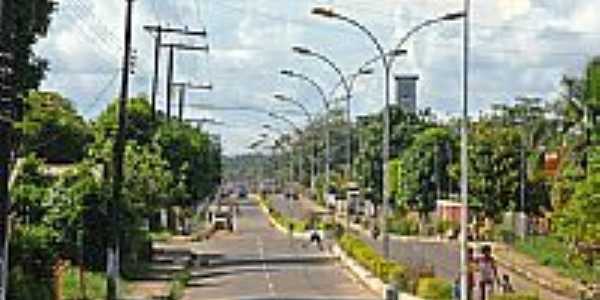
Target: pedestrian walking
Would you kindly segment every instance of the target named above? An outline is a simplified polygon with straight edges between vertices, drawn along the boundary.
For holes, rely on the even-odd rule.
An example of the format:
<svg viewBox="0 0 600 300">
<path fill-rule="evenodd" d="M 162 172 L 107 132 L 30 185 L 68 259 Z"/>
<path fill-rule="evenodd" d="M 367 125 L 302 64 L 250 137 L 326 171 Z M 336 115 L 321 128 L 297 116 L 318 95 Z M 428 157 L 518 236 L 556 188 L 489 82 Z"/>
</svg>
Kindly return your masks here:
<svg viewBox="0 0 600 300">
<path fill-rule="evenodd" d="M 453 300 L 460 300 L 461 298 L 461 288 L 460 277 L 458 277 L 454 280 L 453 284 L 452 291 Z"/>
<path fill-rule="evenodd" d="M 491 254 L 491 248 L 488 244 L 481 247 L 482 256 L 477 259 L 479 272 L 479 288 L 480 300 L 484 300 L 489 299 L 489 295 L 493 292 L 494 287 L 494 283 L 498 277 L 496 263 L 494 259 Z"/>
<path fill-rule="evenodd" d="M 469 300 L 473 299 L 475 283 L 475 275 L 474 275 L 477 268 L 476 261 L 474 256 L 474 252 L 473 248 L 469 247 L 467 251 L 467 289 L 468 287 L 467 294 L 468 292 L 467 297 Z"/>
<path fill-rule="evenodd" d="M 319 250 L 323 251 L 322 241 L 321 237 L 318 231 L 313 229 L 310 238 L 311 243 L 314 242 Z"/>
<path fill-rule="evenodd" d="M 372 235 L 373 239 L 377 240 L 380 234 L 380 231 L 378 226 L 376 224 L 372 230 Z"/>
</svg>

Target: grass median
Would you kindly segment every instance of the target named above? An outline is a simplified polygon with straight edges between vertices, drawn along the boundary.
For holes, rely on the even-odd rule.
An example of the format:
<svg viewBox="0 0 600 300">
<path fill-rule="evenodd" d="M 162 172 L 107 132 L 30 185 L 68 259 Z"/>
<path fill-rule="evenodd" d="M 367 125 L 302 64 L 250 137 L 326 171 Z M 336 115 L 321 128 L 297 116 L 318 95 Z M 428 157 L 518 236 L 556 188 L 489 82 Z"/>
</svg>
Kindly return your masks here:
<svg viewBox="0 0 600 300">
<path fill-rule="evenodd" d="M 552 236 L 534 236 L 516 241 L 514 246 L 516 250 L 532 258 L 541 265 L 549 267 L 555 270 L 560 274 L 574 280 L 584 280 L 588 282 L 600 282 L 600 264 L 596 264 L 590 265 L 580 260 L 573 258 L 569 255 L 572 251 L 567 244 Z"/>
<path fill-rule="evenodd" d="M 270 200 L 263 196 L 259 196 L 258 199 L 259 204 L 265 208 L 269 213 L 269 214 L 274 221 L 285 229 L 289 229 L 291 227 L 293 232 L 305 232 L 308 228 L 309 222 L 304 220 L 300 220 L 289 217 L 276 210 Z"/>
</svg>

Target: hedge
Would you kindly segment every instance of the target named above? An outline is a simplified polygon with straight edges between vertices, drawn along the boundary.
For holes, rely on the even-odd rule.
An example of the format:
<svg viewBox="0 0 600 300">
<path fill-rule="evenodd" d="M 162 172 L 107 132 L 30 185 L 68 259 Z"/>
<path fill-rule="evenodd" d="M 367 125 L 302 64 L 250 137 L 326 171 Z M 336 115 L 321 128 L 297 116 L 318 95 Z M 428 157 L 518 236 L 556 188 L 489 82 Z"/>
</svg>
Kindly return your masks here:
<svg viewBox="0 0 600 300">
<path fill-rule="evenodd" d="M 284 215 L 280 212 L 275 209 L 270 202 L 270 201 L 261 196 L 259 197 L 259 201 L 262 206 L 266 207 L 270 215 L 274 220 L 278 224 L 287 229 L 288 229 L 291 224 L 293 227 L 293 231 L 302 232 L 306 231 L 308 226 L 307 222 L 290 218 Z"/>
<path fill-rule="evenodd" d="M 453 289 L 451 284 L 444 280 L 439 278 L 421 278 L 418 282 L 417 292 L 417 296 L 424 299 L 437 300 L 452 300 L 452 293 Z"/>
<path fill-rule="evenodd" d="M 387 283 L 395 284 L 400 290 L 408 290 L 409 288 L 408 271 L 406 267 L 394 261 L 386 260 L 381 256 L 371 247 L 361 240 L 349 234 L 345 234 L 340 238 L 339 243 L 340 247 L 351 257 L 382 280 Z"/>
<path fill-rule="evenodd" d="M 515 294 L 497 295 L 491 297 L 491 300 L 540 300 L 539 296 L 530 294 L 520 294 L 519 293 Z"/>
</svg>

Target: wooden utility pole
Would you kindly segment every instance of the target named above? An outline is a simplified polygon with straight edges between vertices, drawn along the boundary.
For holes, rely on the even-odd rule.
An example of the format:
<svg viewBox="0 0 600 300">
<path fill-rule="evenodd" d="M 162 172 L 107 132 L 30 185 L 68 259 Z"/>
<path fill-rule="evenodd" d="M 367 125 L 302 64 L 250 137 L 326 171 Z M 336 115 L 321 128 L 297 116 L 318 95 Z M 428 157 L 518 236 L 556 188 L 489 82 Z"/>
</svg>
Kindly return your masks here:
<svg viewBox="0 0 600 300">
<path fill-rule="evenodd" d="M 118 130 L 113 150 L 113 169 L 114 167 L 112 199 L 108 200 L 108 210 L 110 222 L 111 234 L 109 238 L 107 257 L 107 300 L 117 300 L 118 294 L 119 262 L 120 226 L 119 209 L 122 196 L 122 188 L 124 179 L 123 170 L 123 163 L 125 151 L 126 135 L 127 103 L 128 97 L 130 66 L 131 55 L 132 13 L 133 0 L 126 0 L 125 32 L 124 37 L 125 48 L 123 60 L 121 91 L 119 102 L 118 123 Z"/>
<path fill-rule="evenodd" d="M 191 31 L 186 28 L 180 28 L 164 27 L 160 25 L 147 25 L 142 28 L 147 31 L 155 34 L 154 65 L 154 72 L 152 84 L 152 88 L 151 103 L 153 115 L 153 120 L 156 120 L 157 109 L 156 106 L 159 81 L 160 55 L 160 49 L 162 46 L 163 33 L 176 33 L 189 36 L 199 36 L 206 37 L 207 34 L 205 30 L 195 31 Z M 169 55 L 169 70 L 172 70 L 172 46 Z M 170 100 L 170 89 L 167 85 L 167 100 Z M 168 105 L 167 109 L 167 113 L 170 117 L 170 108 Z M 172 72 L 167 73 L 172 75 Z M 171 79 L 167 81 L 172 81 L 172 77 Z"/>
<path fill-rule="evenodd" d="M 167 73 L 166 94 L 166 106 L 167 120 L 170 120 L 171 116 L 171 106 L 172 90 L 174 78 L 174 67 L 175 69 L 174 60 L 174 50 L 201 51 L 209 52 L 209 46 L 193 46 L 182 44 L 174 44 L 170 43 L 161 45 L 161 46 L 169 49 L 169 56 Z"/>
<path fill-rule="evenodd" d="M 0 39 L 2 42 L 0 45 L 0 300 L 5 300 L 7 295 L 8 277 L 8 265 L 9 257 L 8 252 L 10 203 L 9 190 L 10 166 L 11 153 L 13 138 L 13 133 L 12 126 L 14 114 L 13 108 L 15 96 L 12 68 L 13 57 L 7 46 L 12 42 L 8 38 L 6 21 L 3 17 L 3 0 L 0 0 Z"/>
</svg>

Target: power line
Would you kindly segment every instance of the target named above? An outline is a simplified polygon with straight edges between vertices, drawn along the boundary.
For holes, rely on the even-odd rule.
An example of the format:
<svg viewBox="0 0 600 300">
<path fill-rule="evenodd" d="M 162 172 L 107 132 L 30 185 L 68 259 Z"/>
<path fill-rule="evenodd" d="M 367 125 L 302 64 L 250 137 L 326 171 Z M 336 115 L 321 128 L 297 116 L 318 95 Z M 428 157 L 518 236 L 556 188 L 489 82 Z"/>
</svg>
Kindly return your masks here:
<svg viewBox="0 0 600 300">
<path fill-rule="evenodd" d="M 101 88 L 94 98 L 94 100 L 88 105 L 84 108 L 82 110 L 82 114 L 85 115 L 89 114 L 91 110 L 95 109 L 97 105 L 100 101 L 101 97 L 113 86 L 121 71 L 117 70 L 110 78 L 106 85 Z"/>
</svg>

